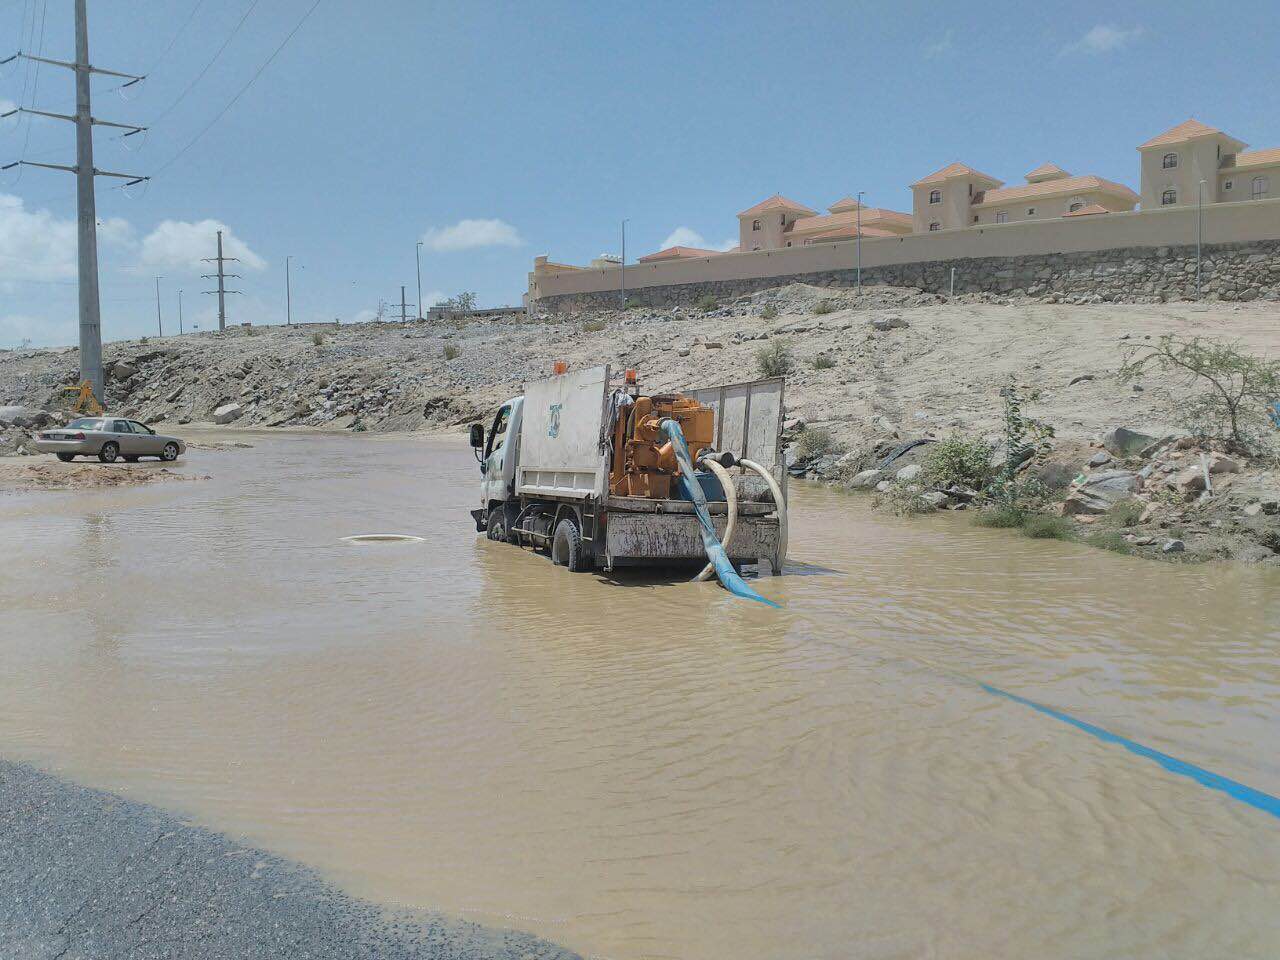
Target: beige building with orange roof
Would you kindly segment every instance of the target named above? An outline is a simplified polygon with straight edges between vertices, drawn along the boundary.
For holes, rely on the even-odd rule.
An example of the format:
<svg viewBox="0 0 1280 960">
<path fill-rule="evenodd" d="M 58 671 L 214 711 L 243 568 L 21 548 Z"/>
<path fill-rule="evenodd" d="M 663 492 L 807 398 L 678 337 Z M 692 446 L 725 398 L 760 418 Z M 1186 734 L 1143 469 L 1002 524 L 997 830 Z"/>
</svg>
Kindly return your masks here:
<svg viewBox="0 0 1280 960">
<path fill-rule="evenodd" d="M 1143 209 L 1198 204 L 1203 180 L 1203 203 L 1258 200 L 1280 197 L 1280 149 L 1246 151 L 1247 143 L 1191 118 L 1140 145 L 1141 165 L 1141 196 Z"/>
<path fill-rule="evenodd" d="M 878 265 L 960 257 L 1017 256 L 1031 247 L 1063 252 L 1184 243 L 1186 227 L 1175 227 L 1197 203 L 1226 205 L 1214 222 L 1239 224 L 1240 237 L 1272 232 L 1269 208 L 1253 208 L 1249 201 L 1280 200 L 1280 147 L 1248 151 L 1246 142 L 1191 118 L 1138 145 L 1140 191 L 1098 175 L 1074 175 L 1054 162 L 1040 165 L 1012 186 L 967 164 L 955 161 L 911 184 L 912 213 L 867 206 L 851 195 L 838 200 L 823 213 L 777 193 L 739 213 L 739 246 L 726 252 L 678 245 L 639 258 L 637 275 L 627 274 L 629 284 L 688 283 L 719 277 L 769 276 L 785 268 L 797 275 L 830 269 L 829 258 L 850 254 Z M 615 257 L 599 259 L 584 269 L 539 258 L 530 277 L 530 296 L 535 299 L 547 289 L 609 289 L 620 264 Z M 1224 227 L 1218 242 L 1235 242 L 1236 235 Z M 1010 231 L 988 229 L 1010 224 Z"/>
</svg>

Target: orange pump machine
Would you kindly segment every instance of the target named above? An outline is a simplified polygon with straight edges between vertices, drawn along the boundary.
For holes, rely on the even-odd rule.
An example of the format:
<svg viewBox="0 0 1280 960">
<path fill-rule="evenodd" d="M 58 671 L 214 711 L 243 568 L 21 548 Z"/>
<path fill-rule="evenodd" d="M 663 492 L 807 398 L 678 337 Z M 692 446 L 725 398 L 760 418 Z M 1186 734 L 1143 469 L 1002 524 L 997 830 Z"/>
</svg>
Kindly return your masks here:
<svg viewBox="0 0 1280 960">
<path fill-rule="evenodd" d="M 678 393 L 635 397 L 633 403 L 620 410 L 614 429 L 609 489 L 612 495 L 666 499 L 671 496 L 672 482 L 680 473 L 672 443 L 660 430 L 661 421 L 670 419 L 678 422 L 686 440 L 692 462 L 696 464 L 702 451 L 714 442 L 714 411 L 696 401 Z"/>
</svg>

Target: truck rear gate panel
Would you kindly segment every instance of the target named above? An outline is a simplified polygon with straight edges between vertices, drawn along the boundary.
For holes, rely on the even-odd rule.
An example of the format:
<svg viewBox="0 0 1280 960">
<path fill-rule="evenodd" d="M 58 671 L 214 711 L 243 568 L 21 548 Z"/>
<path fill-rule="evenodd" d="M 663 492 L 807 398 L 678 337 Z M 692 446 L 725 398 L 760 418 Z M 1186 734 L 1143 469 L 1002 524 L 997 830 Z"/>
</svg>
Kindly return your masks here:
<svg viewBox="0 0 1280 960">
<path fill-rule="evenodd" d="M 626 513 L 610 512 L 606 526 L 605 547 L 607 557 L 612 561 L 625 564 L 628 558 L 706 560 L 706 554 L 701 537 L 701 529 L 695 517 L 685 514 Z M 772 557 L 777 550 L 778 522 L 776 517 L 740 517 L 736 520 L 733 541 L 729 546 L 728 555 L 733 562 L 755 563 L 758 559 Z M 727 517 L 717 516 L 712 519 L 718 537 L 723 538 Z"/>
<path fill-rule="evenodd" d="M 529 385 L 524 395 L 519 462 L 516 479 L 517 493 L 524 496 L 548 496 L 577 499 L 605 496 L 607 480 L 607 458 L 601 451 L 601 438 L 607 411 L 609 367 L 603 366 L 568 373 Z"/>
</svg>

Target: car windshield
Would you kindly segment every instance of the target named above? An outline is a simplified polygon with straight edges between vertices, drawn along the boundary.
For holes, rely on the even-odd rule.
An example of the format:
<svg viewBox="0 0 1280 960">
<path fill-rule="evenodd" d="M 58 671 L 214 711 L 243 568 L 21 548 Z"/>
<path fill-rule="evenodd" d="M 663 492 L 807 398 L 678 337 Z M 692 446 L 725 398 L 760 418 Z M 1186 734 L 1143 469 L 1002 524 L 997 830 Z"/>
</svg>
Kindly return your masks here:
<svg viewBox="0 0 1280 960">
<path fill-rule="evenodd" d="M 68 424 L 68 428 L 84 430 L 97 430 L 101 429 L 102 420 L 90 418 L 81 418 L 72 421 Z"/>
</svg>

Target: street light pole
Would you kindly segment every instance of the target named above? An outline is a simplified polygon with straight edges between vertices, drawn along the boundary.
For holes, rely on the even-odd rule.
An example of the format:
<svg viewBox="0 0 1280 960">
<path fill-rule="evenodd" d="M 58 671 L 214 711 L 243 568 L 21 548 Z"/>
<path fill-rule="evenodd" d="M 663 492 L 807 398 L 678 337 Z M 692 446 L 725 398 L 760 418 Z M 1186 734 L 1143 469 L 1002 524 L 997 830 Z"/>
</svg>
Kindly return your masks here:
<svg viewBox="0 0 1280 960">
<path fill-rule="evenodd" d="M 857 267 L 857 286 L 860 291 L 862 284 L 861 243 L 861 230 L 860 223 L 862 204 L 862 197 L 866 191 L 858 191 L 856 197 L 857 206 L 856 209 L 856 234 L 855 239 Z"/>
<path fill-rule="evenodd" d="M 286 297 L 287 325 L 291 325 L 291 271 L 290 269 L 291 255 L 286 257 Z"/>
<path fill-rule="evenodd" d="M 420 252 L 424 242 L 420 241 L 416 244 L 415 254 L 417 273 L 417 307 L 418 319 L 420 322 L 423 318 L 422 294 L 421 277 Z"/>
<path fill-rule="evenodd" d="M 178 312 L 180 328 L 180 335 L 184 334 L 183 317 L 183 308 L 182 304 L 183 292 L 180 288 L 178 292 Z"/>
<path fill-rule="evenodd" d="M 1196 290 L 1197 300 L 1201 297 L 1202 282 L 1201 265 L 1203 230 L 1204 188 L 1207 180 L 1201 179 L 1198 186 L 1197 234 L 1196 247 Z"/>
<path fill-rule="evenodd" d="M 628 219 L 624 218 L 621 223 L 621 241 L 622 245 L 621 252 L 621 307 L 624 311 L 626 307 L 626 292 L 625 275 L 626 253 L 626 226 Z"/>
<path fill-rule="evenodd" d="M 159 336 L 163 338 L 163 330 L 161 313 L 160 290 L 160 281 L 163 277 L 156 277 L 155 281 L 156 287 L 156 308 Z"/>
</svg>

